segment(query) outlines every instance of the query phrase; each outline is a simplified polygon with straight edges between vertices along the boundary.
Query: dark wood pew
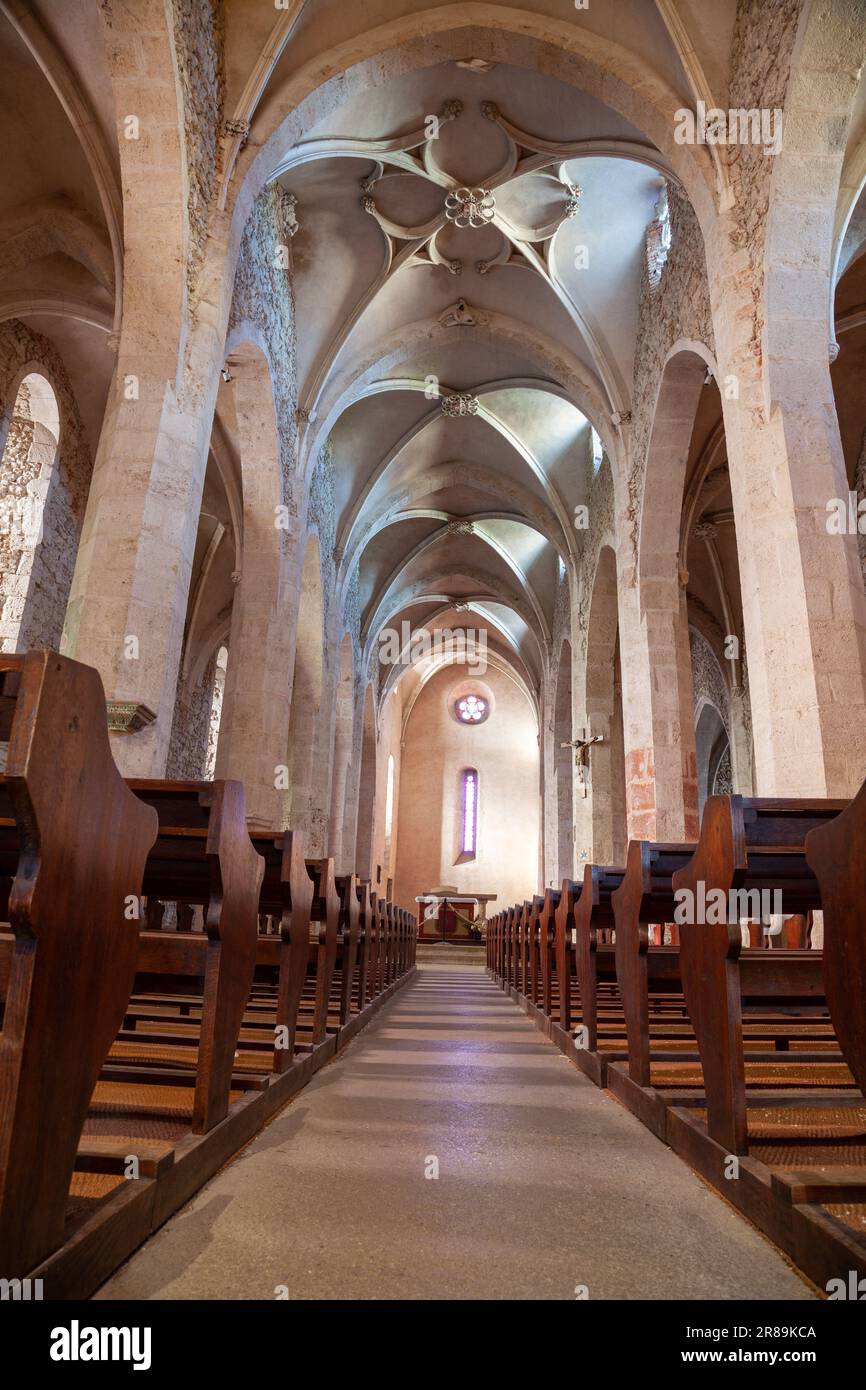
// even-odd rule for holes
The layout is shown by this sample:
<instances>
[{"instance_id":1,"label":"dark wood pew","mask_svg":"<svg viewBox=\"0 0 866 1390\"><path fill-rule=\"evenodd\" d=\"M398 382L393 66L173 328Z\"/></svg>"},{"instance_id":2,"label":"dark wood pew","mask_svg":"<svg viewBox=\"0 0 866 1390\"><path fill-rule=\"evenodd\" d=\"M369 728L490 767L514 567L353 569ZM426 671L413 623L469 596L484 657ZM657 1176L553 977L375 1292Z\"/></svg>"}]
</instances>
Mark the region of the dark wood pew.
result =
<instances>
[{"instance_id":1,"label":"dark wood pew","mask_svg":"<svg viewBox=\"0 0 866 1390\"><path fill-rule=\"evenodd\" d=\"M625 876L612 897L615 927L615 962L628 1043L628 1070L631 1080L639 1087L650 1087L650 981L654 988L680 993L679 954L676 948L650 947L650 924L672 922L675 909L672 875L690 861L695 849L694 844L664 844L633 840L629 843Z\"/></svg>"},{"instance_id":2,"label":"dark wood pew","mask_svg":"<svg viewBox=\"0 0 866 1390\"><path fill-rule=\"evenodd\" d=\"M862 1092L866 1095L866 904L866 784L865 780L856 797L833 819L808 831L805 840L806 859L818 882L824 916L823 967L824 990L833 1024L847 1062Z\"/></svg>"},{"instance_id":3,"label":"dark wood pew","mask_svg":"<svg viewBox=\"0 0 866 1390\"><path fill-rule=\"evenodd\" d=\"M0 1064L0 1266L5 1277L23 1277L63 1243L70 1183L80 1136L94 1087L121 1023L135 975L139 950L139 924L129 906L139 901L146 858L157 834L157 816L127 789L113 761L106 724L104 690L97 671L47 651L33 651L22 657L1 655L3 732L9 743L0 819L5 916L11 925Z\"/></svg>"},{"instance_id":4,"label":"dark wood pew","mask_svg":"<svg viewBox=\"0 0 866 1390\"><path fill-rule=\"evenodd\" d=\"M707 1104L707 1130L710 1138L734 1155L749 1152L743 1038L742 996L750 993L780 999L823 998L822 962L818 952L804 952L792 961L786 952L759 952L743 958L739 917L756 916L739 898L735 912L730 892L779 890L782 911L800 913L821 907L818 883L805 858L806 834L830 823L848 804L840 801L790 800L716 796L706 802L698 845L690 861L672 875L675 893L690 893L695 912L678 913L682 983L702 1065ZM720 891L730 905L722 922L693 921L699 902ZM759 982L750 977L756 970L762 974Z\"/></svg>"},{"instance_id":5,"label":"dark wood pew","mask_svg":"<svg viewBox=\"0 0 866 1390\"><path fill-rule=\"evenodd\" d=\"M542 905L538 917L538 948L540 960L540 989L539 1006L546 1017L552 1017L553 1009L553 986L555 966L556 940L556 914L561 898L561 891L547 887L543 896Z\"/></svg>"},{"instance_id":6,"label":"dark wood pew","mask_svg":"<svg viewBox=\"0 0 866 1390\"><path fill-rule=\"evenodd\" d=\"M369 999L375 998L383 989L382 965L385 947L384 938L385 929L384 912L384 901L379 894L371 890L370 897L370 957L368 973L368 991Z\"/></svg>"},{"instance_id":7,"label":"dark wood pew","mask_svg":"<svg viewBox=\"0 0 866 1390\"><path fill-rule=\"evenodd\" d=\"M515 973L515 988L521 993L528 996L529 988L529 927L532 907L531 900L525 900L516 910L515 919L516 952Z\"/></svg>"},{"instance_id":8,"label":"dark wood pew","mask_svg":"<svg viewBox=\"0 0 866 1390\"><path fill-rule=\"evenodd\" d=\"M487 947L487 955L488 969L493 971L497 979L502 980L503 966L502 937L502 912L497 912L491 918L491 925L488 930Z\"/></svg>"},{"instance_id":9,"label":"dark wood pew","mask_svg":"<svg viewBox=\"0 0 866 1390\"><path fill-rule=\"evenodd\" d=\"M202 979L201 1012L197 1041L196 1074L192 1124L193 1133L204 1133L226 1117L241 1025L251 989L256 961L259 901L265 863L252 844L246 827L244 790L241 782L176 782L136 778L127 784L142 802L156 811L159 821L159 836L146 864L143 887L147 897L198 904L204 908L204 933L145 931L140 936L136 992L161 989L167 976L173 980ZM113 1048L109 1060L119 1062L132 1045L126 1040Z\"/></svg>"},{"instance_id":10,"label":"dark wood pew","mask_svg":"<svg viewBox=\"0 0 866 1390\"><path fill-rule=\"evenodd\" d=\"M500 981L504 980L506 968L506 948L505 927L507 910L500 910L496 917L496 935L494 968Z\"/></svg>"},{"instance_id":11,"label":"dark wood pew","mask_svg":"<svg viewBox=\"0 0 866 1390\"><path fill-rule=\"evenodd\" d=\"M584 868L583 885L573 907L575 934L575 966L581 1011L582 1037L590 1073L599 1084L604 1085L606 1060L600 1047L599 1028L599 984L604 981L610 994L616 994L616 974L613 948L608 941L600 940L600 933L610 934L615 925L613 895L622 883L625 873L624 868L586 864Z\"/></svg>"},{"instance_id":12,"label":"dark wood pew","mask_svg":"<svg viewBox=\"0 0 866 1390\"><path fill-rule=\"evenodd\" d=\"M275 835L252 835L252 842L265 864L258 910L271 915L277 924L278 933L275 945L277 964L277 985L275 1011L275 1043L272 1069L280 1075L292 1065L295 1054L299 1010L307 972L310 943L310 926L313 903L313 881L306 866L302 832L289 830ZM259 938L257 958L262 964L265 945Z\"/></svg>"},{"instance_id":13,"label":"dark wood pew","mask_svg":"<svg viewBox=\"0 0 866 1390\"><path fill-rule=\"evenodd\" d=\"M667 1106L702 1104L703 1073L682 987L679 946L654 946L649 939L651 922L670 922L678 910L672 877L692 859L694 846L631 842L626 878L615 899L617 972L628 1034L628 1067L616 1062L608 1074L608 1086L662 1138L667 1134ZM742 990L744 1069L747 1092L765 1099L772 1093L773 1075L790 1075L790 1086L812 1086L821 1071L834 1066L832 1030L814 985L818 969L814 952L803 962L803 951L744 949L740 955L739 983ZM798 1068L781 1066L786 1057ZM847 1074L842 1066L835 1067L841 1078Z\"/></svg>"},{"instance_id":14,"label":"dark wood pew","mask_svg":"<svg viewBox=\"0 0 866 1390\"><path fill-rule=\"evenodd\" d=\"M336 886L333 858L308 861L308 869L313 880L314 892L311 913L317 950L315 972L315 1003L312 1028L312 1041L314 1047L326 1037L333 976L336 962L340 911L340 898Z\"/></svg>"},{"instance_id":15,"label":"dark wood pew","mask_svg":"<svg viewBox=\"0 0 866 1390\"><path fill-rule=\"evenodd\" d=\"M358 888L360 911L359 927L360 941L360 958L358 992L359 1007L364 1007L373 996L374 990L373 986L375 965L378 949L376 934L377 930L375 896L369 880L361 880Z\"/></svg>"},{"instance_id":16,"label":"dark wood pew","mask_svg":"<svg viewBox=\"0 0 866 1390\"><path fill-rule=\"evenodd\" d=\"M514 906L504 909L501 920L501 947L502 965L501 978L505 988L510 988L513 980L513 942L512 935Z\"/></svg>"},{"instance_id":17,"label":"dark wood pew","mask_svg":"<svg viewBox=\"0 0 866 1390\"><path fill-rule=\"evenodd\" d=\"M544 896L534 895L527 905L525 929L526 933L528 964L528 977L524 991L532 1004L538 1006L541 999L542 965L541 961L540 920L544 905Z\"/></svg>"},{"instance_id":18,"label":"dark wood pew","mask_svg":"<svg viewBox=\"0 0 866 1390\"><path fill-rule=\"evenodd\" d=\"M558 1001L558 1019L560 1027L567 1033L572 1029L572 998L571 983L573 975L574 951L572 940L574 928L574 906L583 884L570 879L564 879L560 890L551 890L556 896L554 907L554 934L555 938L554 953Z\"/></svg>"},{"instance_id":19,"label":"dark wood pew","mask_svg":"<svg viewBox=\"0 0 866 1390\"><path fill-rule=\"evenodd\" d=\"M356 973L358 962L361 909L358 880L355 873L337 877L336 883L340 904L338 923L338 940L340 960L340 989L339 1020L341 1028L348 1022L355 998Z\"/></svg>"}]
</instances>

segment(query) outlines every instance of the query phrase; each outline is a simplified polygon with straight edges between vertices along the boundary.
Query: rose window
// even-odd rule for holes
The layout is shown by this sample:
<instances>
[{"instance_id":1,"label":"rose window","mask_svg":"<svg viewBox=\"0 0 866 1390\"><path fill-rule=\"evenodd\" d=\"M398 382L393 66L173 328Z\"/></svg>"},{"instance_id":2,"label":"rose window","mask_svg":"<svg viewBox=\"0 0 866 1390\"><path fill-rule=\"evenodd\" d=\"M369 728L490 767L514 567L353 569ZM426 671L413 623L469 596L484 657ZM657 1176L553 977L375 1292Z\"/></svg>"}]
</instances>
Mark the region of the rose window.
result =
<instances>
[{"instance_id":1,"label":"rose window","mask_svg":"<svg viewBox=\"0 0 866 1390\"><path fill-rule=\"evenodd\" d=\"M457 704L457 713L460 721L469 724L476 724L481 722L486 718L488 711L487 701L473 693L459 700Z\"/></svg>"}]
</instances>

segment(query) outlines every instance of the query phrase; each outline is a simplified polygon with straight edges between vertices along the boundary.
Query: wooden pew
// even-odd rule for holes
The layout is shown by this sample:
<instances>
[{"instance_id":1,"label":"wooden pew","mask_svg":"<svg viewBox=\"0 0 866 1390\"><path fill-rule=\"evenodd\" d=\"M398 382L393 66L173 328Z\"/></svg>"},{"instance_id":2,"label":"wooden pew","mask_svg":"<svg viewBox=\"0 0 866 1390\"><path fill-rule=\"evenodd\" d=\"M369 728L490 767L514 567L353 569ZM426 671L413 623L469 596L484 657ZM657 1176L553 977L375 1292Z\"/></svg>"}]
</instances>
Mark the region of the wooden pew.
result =
<instances>
[{"instance_id":1,"label":"wooden pew","mask_svg":"<svg viewBox=\"0 0 866 1390\"><path fill-rule=\"evenodd\" d=\"M252 844L246 827L244 790L240 782L181 782L135 779L127 783L138 799L158 813L159 835L145 867L143 887L146 897L200 904L204 910L204 932L143 931L140 938L136 993L161 990L167 982L202 979L201 1010L196 1048L192 1132L205 1133L224 1118L228 1110L236 1050L256 964L259 901L265 863ZM137 1044L125 1038L111 1050L110 1061L117 1068Z\"/></svg>"},{"instance_id":2,"label":"wooden pew","mask_svg":"<svg viewBox=\"0 0 866 1390\"><path fill-rule=\"evenodd\" d=\"M556 913L561 897L561 891L547 887L543 896L541 908L538 915L538 948L540 960L540 989L539 1006L546 1017L551 1018L553 1013L553 986L555 965L556 939Z\"/></svg>"},{"instance_id":3,"label":"wooden pew","mask_svg":"<svg viewBox=\"0 0 866 1390\"><path fill-rule=\"evenodd\" d=\"M375 998L383 989L383 964L385 949L385 940L384 899L377 893L371 890L370 900L371 951L368 978L369 999Z\"/></svg>"},{"instance_id":4,"label":"wooden pew","mask_svg":"<svg viewBox=\"0 0 866 1390\"><path fill-rule=\"evenodd\" d=\"M0 838L11 934L0 1062L0 1266L4 1277L23 1277L63 1243L69 1189L80 1135L98 1074L123 1019L139 956L139 927L129 905L138 902L147 855L157 835L157 816L130 793L116 769L109 745L103 684L95 670L47 651L33 651L22 657L1 655L3 733L9 741L0 820Z\"/></svg>"},{"instance_id":5,"label":"wooden pew","mask_svg":"<svg viewBox=\"0 0 866 1390\"><path fill-rule=\"evenodd\" d=\"M497 978L501 978L500 926L502 914L498 912L489 919L486 944L486 961L487 969L493 973Z\"/></svg>"},{"instance_id":6,"label":"wooden pew","mask_svg":"<svg viewBox=\"0 0 866 1390\"><path fill-rule=\"evenodd\" d=\"M607 1078L610 1088L656 1133L666 1138L668 1106L702 1104L703 1077L695 1035L686 1013L679 945L653 945L649 937L652 922L671 922L678 911L673 876L691 862L695 847L631 841L626 878L616 897L616 967L628 1036L628 1064L615 1063ZM830 1024L814 1014L820 999L815 990L816 965L815 954L803 961L803 952L760 949L742 950L740 976L745 1012L742 1036L745 1081L752 1094L765 1094L778 1084L782 1059L796 1056L803 1085L812 1083L817 1069L833 1066L834 1056L805 1049L834 1047Z\"/></svg>"},{"instance_id":7,"label":"wooden pew","mask_svg":"<svg viewBox=\"0 0 866 1390\"><path fill-rule=\"evenodd\" d=\"M308 869L313 880L314 892L311 912L316 946L315 985L315 1003L312 1028L312 1042L314 1047L325 1039L327 1028L332 984L336 962L341 900L336 887L333 858L308 861Z\"/></svg>"},{"instance_id":8,"label":"wooden pew","mask_svg":"<svg viewBox=\"0 0 866 1390\"><path fill-rule=\"evenodd\" d=\"M336 881L340 904L338 923L340 964L340 988L339 1021L342 1028L348 1023L355 998L356 974L358 959L361 910L358 879L354 873L338 877Z\"/></svg>"},{"instance_id":9,"label":"wooden pew","mask_svg":"<svg viewBox=\"0 0 866 1390\"><path fill-rule=\"evenodd\" d=\"M373 998L375 963L379 951L376 937L377 927L375 896L369 880L362 880L358 887L360 910L360 962L358 991L359 1007L363 1007Z\"/></svg>"},{"instance_id":10,"label":"wooden pew","mask_svg":"<svg viewBox=\"0 0 866 1390\"><path fill-rule=\"evenodd\" d=\"M302 832L291 830L272 835L253 834L252 842L265 865L258 910L268 914L277 922L278 933L272 949L276 956L277 980L274 1023L275 1043L272 1066L275 1073L281 1074L292 1066L295 1055L299 1010L307 972L310 944L310 926L313 903L313 882L306 865ZM259 965L273 956L260 936L257 955Z\"/></svg>"},{"instance_id":11,"label":"wooden pew","mask_svg":"<svg viewBox=\"0 0 866 1390\"><path fill-rule=\"evenodd\" d=\"M823 998L822 964L819 952L804 952L793 959L784 952L755 953L767 960L741 956L742 936L737 914L729 910L721 923L680 920L680 965L684 992L701 1060L707 1103L707 1130L710 1138L734 1155L748 1153L748 1136L741 996L760 992L766 998ZM731 891L781 890L783 911L802 913L820 907L819 887L805 857L806 834L830 823L848 804L840 801L790 800L716 796L707 799L698 846L688 863L672 875L675 893L689 892L695 905L709 894L721 891L728 902ZM760 981L749 978L756 970L762 972Z\"/></svg>"},{"instance_id":12,"label":"wooden pew","mask_svg":"<svg viewBox=\"0 0 866 1390\"><path fill-rule=\"evenodd\" d=\"M514 986L518 992L528 996L529 988L529 926L532 907L530 900L526 900L516 908L514 927L516 948L515 957L515 977Z\"/></svg>"},{"instance_id":13,"label":"wooden pew","mask_svg":"<svg viewBox=\"0 0 866 1390\"><path fill-rule=\"evenodd\" d=\"M649 924L672 922L675 909L672 875L690 861L695 849L694 844L664 844L633 840L629 843L625 876L612 897L615 926L615 962L628 1043L628 1075L638 1087L650 1087L650 980L654 987L680 992L679 955L677 948L649 947Z\"/></svg>"},{"instance_id":14,"label":"wooden pew","mask_svg":"<svg viewBox=\"0 0 866 1390\"><path fill-rule=\"evenodd\" d=\"M583 884L573 907L575 935L575 969L580 1002L583 1049L580 1064L597 1084L605 1086L607 1064L613 1055L602 1049L599 1033L599 986L603 982L609 995L617 998L614 950L610 942L600 940L600 933L610 934L615 925L613 895L623 881L625 870L618 867L586 864L584 868Z\"/></svg>"},{"instance_id":15,"label":"wooden pew","mask_svg":"<svg viewBox=\"0 0 866 1390\"><path fill-rule=\"evenodd\" d=\"M554 954L558 1000L558 1023L566 1033L570 1033L572 1027L571 984L573 973L574 951L572 943L572 934L574 930L574 906L583 884L570 879L564 879L560 890L550 890L556 895L554 906L554 933L555 937Z\"/></svg>"},{"instance_id":16,"label":"wooden pew","mask_svg":"<svg viewBox=\"0 0 866 1390\"><path fill-rule=\"evenodd\" d=\"M818 882L824 916L823 969L824 989L833 1024L847 1062L862 1092L866 1095L866 895L866 784L865 780L856 797L832 820L807 832L805 842L807 861Z\"/></svg>"}]
</instances>

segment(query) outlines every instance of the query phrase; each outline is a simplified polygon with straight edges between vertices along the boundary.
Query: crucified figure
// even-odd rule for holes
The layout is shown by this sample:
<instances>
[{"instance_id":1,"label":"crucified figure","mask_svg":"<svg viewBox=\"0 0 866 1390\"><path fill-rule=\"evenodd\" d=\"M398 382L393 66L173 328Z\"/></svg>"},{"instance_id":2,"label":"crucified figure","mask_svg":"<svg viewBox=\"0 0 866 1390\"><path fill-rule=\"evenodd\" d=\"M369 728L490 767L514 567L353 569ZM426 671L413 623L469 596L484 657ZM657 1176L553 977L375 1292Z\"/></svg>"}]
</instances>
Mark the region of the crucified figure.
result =
<instances>
[{"instance_id":1,"label":"crucified figure","mask_svg":"<svg viewBox=\"0 0 866 1390\"><path fill-rule=\"evenodd\" d=\"M602 734L591 735L588 731L584 731L583 736L574 740L561 742L560 748L573 748L575 752L575 765L578 770L578 782L582 789L582 795L586 796L588 781L588 751L591 745L605 741Z\"/></svg>"}]
</instances>

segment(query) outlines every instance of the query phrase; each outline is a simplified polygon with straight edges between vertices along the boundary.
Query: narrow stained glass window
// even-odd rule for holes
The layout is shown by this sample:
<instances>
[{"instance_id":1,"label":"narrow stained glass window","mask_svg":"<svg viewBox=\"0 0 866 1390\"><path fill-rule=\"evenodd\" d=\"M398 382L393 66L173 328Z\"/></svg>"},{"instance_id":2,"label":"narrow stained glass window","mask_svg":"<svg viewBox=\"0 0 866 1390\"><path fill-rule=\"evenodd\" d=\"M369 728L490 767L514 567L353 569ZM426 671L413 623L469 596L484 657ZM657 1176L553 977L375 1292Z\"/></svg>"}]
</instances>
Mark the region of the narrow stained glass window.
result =
<instances>
[{"instance_id":1,"label":"narrow stained glass window","mask_svg":"<svg viewBox=\"0 0 866 1390\"><path fill-rule=\"evenodd\" d=\"M476 769L465 769L462 775L462 830L461 853L474 855L476 853L477 835L478 781L478 775Z\"/></svg>"}]
</instances>

